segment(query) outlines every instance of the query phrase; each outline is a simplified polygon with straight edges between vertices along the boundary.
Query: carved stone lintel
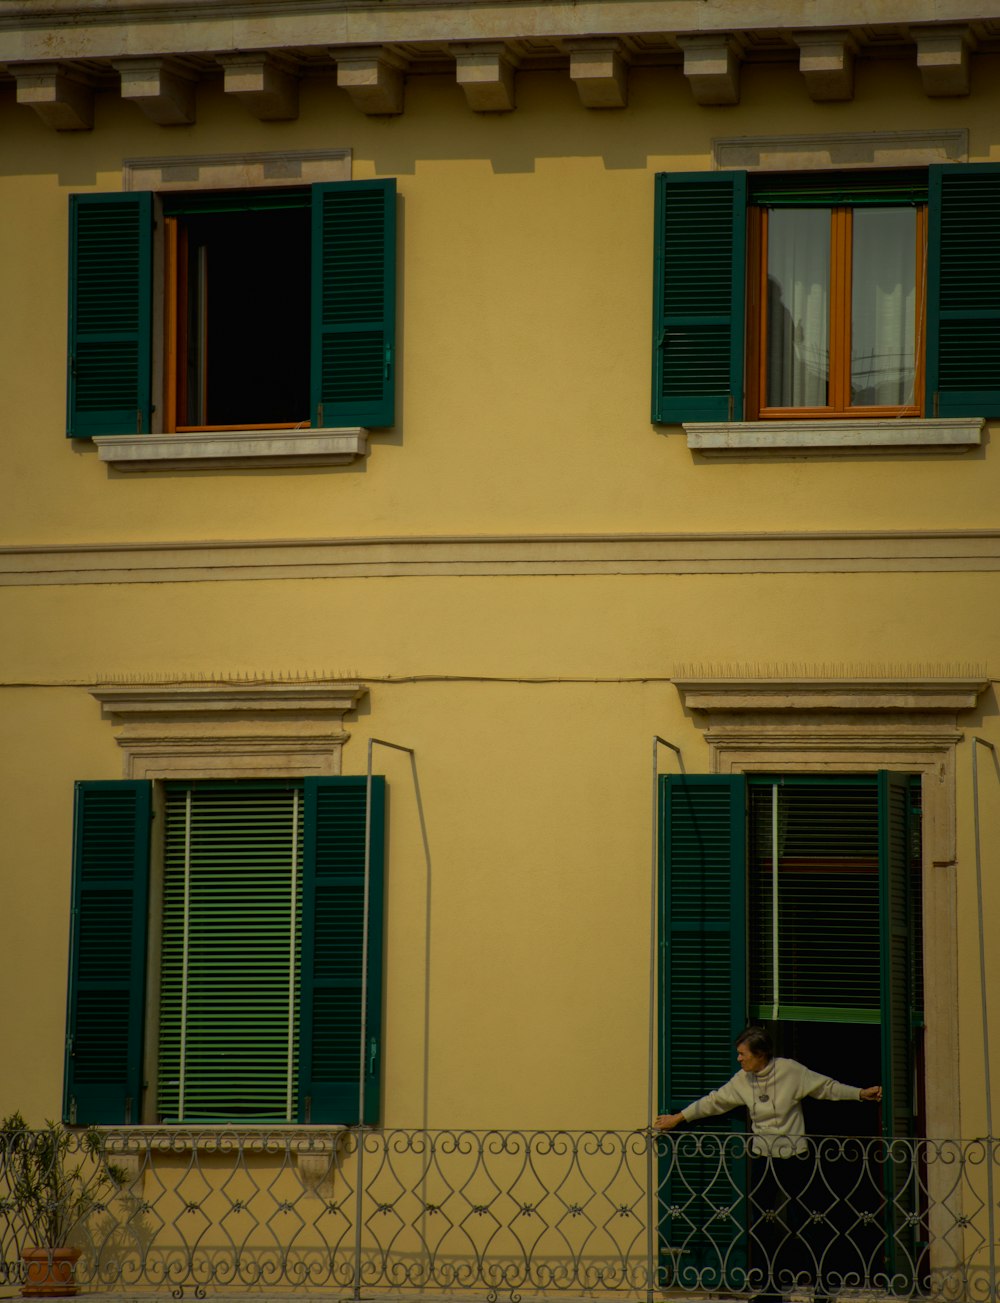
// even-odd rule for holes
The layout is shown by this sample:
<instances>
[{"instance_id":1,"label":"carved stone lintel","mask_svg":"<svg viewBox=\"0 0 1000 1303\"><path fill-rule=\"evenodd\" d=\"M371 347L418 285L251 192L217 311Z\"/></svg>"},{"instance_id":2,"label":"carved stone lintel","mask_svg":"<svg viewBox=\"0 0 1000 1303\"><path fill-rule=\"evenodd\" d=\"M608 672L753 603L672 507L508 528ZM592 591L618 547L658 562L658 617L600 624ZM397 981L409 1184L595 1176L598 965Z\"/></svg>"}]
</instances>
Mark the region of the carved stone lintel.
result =
<instances>
[{"instance_id":1,"label":"carved stone lintel","mask_svg":"<svg viewBox=\"0 0 1000 1303\"><path fill-rule=\"evenodd\" d=\"M368 115L393 115L402 113L404 105L404 61L392 52L381 47L361 47L341 52L331 51L337 62L337 85L347 91L356 107Z\"/></svg>"},{"instance_id":2,"label":"carved stone lintel","mask_svg":"<svg viewBox=\"0 0 1000 1303\"><path fill-rule=\"evenodd\" d=\"M962 96L970 94L970 51L972 44L972 36L968 28L963 26L942 26L910 29L917 42L917 65L921 75L925 94L935 97Z\"/></svg>"},{"instance_id":3,"label":"carved stone lintel","mask_svg":"<svg viewBox=\"0 0 1000 1303\"><path fill-rule=\"evenodd\" d=\"M854 94L854 59L857 49L856 43L850 34L842 31L814 31L796 33L795 38L800 50L799 67L811 98L815 101L844 101L852 99Z\"/></svg>"},{"instance_id":4,"label":"carved stone lintel","mask_svg":"<svg viewBox=\"0 0 1000 1303\"><path fill-rule=\"evenodd\" d=\"M709 106L738 104L740 98L739 85L740 58L737 42L729 35L715 36L684 36L677 38L684 54L683 70L695 99L701 105Z\"/></svg>"},{"instance_id":5,"label":"carved stone lintel","mask_svg":"<svg viewBox=\"0 0 1000 1303\"><path fill-rule=\"evenodd\" d=\"M278 53L263 51L250 53L218 56L224 70L224 90L241 101L252 114L261 120L290 120L299 117L299 91L297 67L292 60Z\"/></svg>"},{"instance_id":6,"label":"carved stone lintel","mask_svg":"<svg viewBox=\"0 0 1000 1303\"><path fill-rule=\"evenodd\" d=\"M116 740L124 753L124 777L131 778L222 776L241 777L339 774L342 745L347 739L343 719L368 691L364 684L339 680L251 682L179 682L159 684L104 683L90 690L102 707L102 716L121 728Z\"/></svg>"},{"instance_id":7,"label":"carved stone lintel","mask_svg":"<svg viewBox=\"0 0 1000 1303\"><path fill-rule=\"evenodd\" d=\"M8 67L15 77L17 103L31 107L46 125L56 130L68 131L92 129L94 120L93 85L89 78L78 70L62 63L37 63L13 64Z\"/></svg>"},{"instance_id":8,"label":"carved stone lintel","mask_svg":"<svg viewBox=\"0 0 1000 1303\"><path fill-rule=\"evenodd\" d=\"M469 107L478 112L507 112L515 108L515 77L516 57L504 42L453 43L449 48L456 59L456 77L466 96Z\"/></svg>"},{"instance_id":9,"label":"carved stone lintel","mask_svg":"<svg viewBox=\"0 0 1000 1303\"><path fill-rule=\"evenodd\" d=\"M160 125L189 125L195 122L195 74L176 60L166 58L115 60L114 65L121 76L121 93L123 98L137 105L149 119Z\"/></svg>"},{"instance_id":10,"label":"carved stone lintel","mask_svg":"<svg viewBox=\"0 0 1000 1303\"><path fill-rule=\"evenodd\" d=\"M565 42L570 54L570 76L576 87L582 104L589 108L621 108L626 106L628 97L627 68L622 41L616 39L593 38Z\"/></svg>"}]
</instances>

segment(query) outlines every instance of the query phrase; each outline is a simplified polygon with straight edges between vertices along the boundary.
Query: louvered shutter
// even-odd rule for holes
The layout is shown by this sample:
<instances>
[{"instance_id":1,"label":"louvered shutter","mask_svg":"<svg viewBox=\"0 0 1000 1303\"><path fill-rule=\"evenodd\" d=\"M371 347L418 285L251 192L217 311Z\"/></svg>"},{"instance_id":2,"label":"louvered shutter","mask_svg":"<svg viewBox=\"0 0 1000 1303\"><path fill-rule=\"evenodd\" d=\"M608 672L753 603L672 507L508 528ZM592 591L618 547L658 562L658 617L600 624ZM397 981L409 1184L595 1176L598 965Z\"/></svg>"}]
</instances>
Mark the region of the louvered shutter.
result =
<instances>
[{"instance_id":1,"label":"louvered shutter","mask_svg":"<svg viewBox=\"0 0 1000 1303\"><path fill-rule=\"evenodd\" d=\"M386 427L394 423L396 180L315 184L312 189L312 254L313 276L312 306L311 407L313 426L325 427L355 426Z\"/></svg>"},{"instance_id":2,"label":"louvered shutter","mask_svg":"<svg viewBox=\"0 0 1000 1303\"><path fill-rule=\"evenodd\" d=\"M305 784L305 815L300 1078L300 1121L356 1124L359 1120L360 1079L362 1068L362 1010L364 1006L364 1123L377 1123L380 1109L385 779L373 777L369 859L367 947L364 928L365 896L366 784L364 777L307 778Z\"/></svg>"},{"instance_id":3,"label":"louvered shutter","mask_svg":"<svg viewBox=\"0 0 1000 1303\"><path fill-rule=\"evenodd\" d=\"M929 226L926 370L927 374L927 416L956 417L965 416L1000 417L1000 164L936 165L929 168Z\"/></svg>"},{"instance_id":4,"label":"louvered shutter","mask_svg":"<svg viewBox=\"0 0 1000 1303\"><path fill-rule=\"evenodd\" d=\"M746 234L746 173L739 172L660 174L656 177L654 295L653 420L660 422L742 420L743 404Z\"/></svg>"},{"instance_id":5,"label":"louvered shutter","mask_svg":"<svg viewBox=\"0 0 1000 1303\"><path fill-rule=\"evenodd\" d=\"M880 817L880 920L882 959L882 1130L885 1137L911 1137L914 1131L914 1065L912 1049L911 871L910 866L911 815L910 778L905 775L880 771L878 778ZM913 1281L916 1245L917 1194L920 1178L915 1151L905 1144L890 1145L883 1168L887 1267L892 1292L908 1291Z\"/></svg>"},{"instance_id":6,"label":"louvered shutter","mask_svg":"<svg viewBox=\"0 0 1000 1303\"><path fill-rule=\"evenodd\" d=\"M64 1085L64 1120L71 1123L120 1125L139 1122L143 1079L142 1059L145 994L151 783L144 781L84 781L76 783L66 1059Z\"/></svg>"},{"instance_id":7,"label":"louvered shutter","mask_svg":"<svg viewBox=\"0 0 1000 1303\"><path fill-rule=\"evenodd\" d=\"M735 1069L734 1039L746 1024L746 783L743 775L696 776L670 776L661 780L660 824L662 853L660 1030L661 1038L660 1110L674 1112L729 1080ZM718 1140L706 1141L677 1132L672 1167L668 1149L660 1160L661 1241L671 1249L671 1283L682 1288L742 1288L745 1260L745 1162L726 1143L726 1135L745 1126L740 1114L697 1123L697 1131L717 1131Z\"/></svg>"},{"instance_id":8,"label":"louvered shutter","mask_svg":"<svg viewBox=\"0 0 1000 1303\"><path fill-rule=\"evenodd\" d=\"M302 810L302 784L239 781L167 783L165 802L158 1115L165 1123L290 1123L297 1119Z\"/></svg>"},{"instance_id":9,"label":"louvered shutter","mask_svg":"<svg viewBox=\"0 0 1000 1303\"><path fill-rule=\"evenodd\" d=\"M150 193L70 196L68 436L78 438L104 435L145 433L150 430L151 406L152 197Z\"/></svg>"}]
</instances>

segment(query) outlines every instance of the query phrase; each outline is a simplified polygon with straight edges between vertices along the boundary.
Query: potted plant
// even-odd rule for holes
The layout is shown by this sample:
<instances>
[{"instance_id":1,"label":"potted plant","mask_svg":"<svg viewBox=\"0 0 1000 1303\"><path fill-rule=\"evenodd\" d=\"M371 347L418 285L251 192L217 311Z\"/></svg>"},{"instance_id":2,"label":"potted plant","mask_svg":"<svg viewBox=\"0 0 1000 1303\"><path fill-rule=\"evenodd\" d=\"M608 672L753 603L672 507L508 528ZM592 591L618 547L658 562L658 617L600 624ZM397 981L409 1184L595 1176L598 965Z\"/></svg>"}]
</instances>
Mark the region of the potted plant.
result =
<instances>
[{"instance_id":1,"label":"potted plant","mask_svg":"<svg viewBox=\"0 0 1000 1303\"><path fill-rule=\"evenodd\" d=\"M19 1230L27 1278L21 1293L27 1296L66 1296L78 1293L73 1270L82 1250L71 1241L88 1214L103 1207L103 1198L119 1189L126 1178L123 1170L107 1164L101 1135L94 1127L76 1134L49 1120L44 1128L32 1130L17 1111L0 1122L0 1209Z\"/></svg>"}]
</instances>

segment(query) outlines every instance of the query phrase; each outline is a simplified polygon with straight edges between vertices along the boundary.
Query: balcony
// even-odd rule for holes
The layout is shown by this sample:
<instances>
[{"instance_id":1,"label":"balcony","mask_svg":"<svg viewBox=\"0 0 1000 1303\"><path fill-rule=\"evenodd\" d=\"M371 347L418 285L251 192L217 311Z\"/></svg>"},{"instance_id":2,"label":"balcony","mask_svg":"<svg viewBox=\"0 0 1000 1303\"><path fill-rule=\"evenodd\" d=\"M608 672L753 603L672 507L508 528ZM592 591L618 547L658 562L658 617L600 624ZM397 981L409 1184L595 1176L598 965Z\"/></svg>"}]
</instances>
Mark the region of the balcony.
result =
<instances>
[{"instance_id":1,"label":"balcony","mask_svg":"<svg viewBox=\"0 0 1000 1303\"><path fill-rule=\"evenodd\" d=\"M63 1161L98 1179L88 1200L58 1208L68 1243L80 1250L75 1279L81 1292L113 1296L173 1293L174 1297L290 1290L334 1295L435 1294L518 1296L720 1297L764 1292L796 1296L969 1299L996 1295L994 1184L999 1142L822 1137L811 1140L805 1157L777 1161L749 1154L750 1136L723 1131L650 1136L646 1131L298 1130L194 1130L170 1128L71 1133ZM15 1164L7 1152L0 1154L0 1286L12 1291L25 1279L21 1251L34 1237L12 1198ZM42 1145L41 1133L26 1133L25 1144Z\"/></svg>"}]
</instances>

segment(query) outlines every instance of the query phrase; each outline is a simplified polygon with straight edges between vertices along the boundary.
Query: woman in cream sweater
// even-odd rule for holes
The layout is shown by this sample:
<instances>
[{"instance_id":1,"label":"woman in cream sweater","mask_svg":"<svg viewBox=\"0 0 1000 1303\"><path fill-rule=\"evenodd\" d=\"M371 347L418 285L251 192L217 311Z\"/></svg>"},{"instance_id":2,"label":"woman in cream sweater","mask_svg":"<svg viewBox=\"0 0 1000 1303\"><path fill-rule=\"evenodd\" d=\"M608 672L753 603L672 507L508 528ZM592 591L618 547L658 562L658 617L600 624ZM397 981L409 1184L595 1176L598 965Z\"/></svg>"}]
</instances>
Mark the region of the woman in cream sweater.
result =
<instances>
[{"instance_id":1,"label":"woman in cream sweater","mask_svg":"<svg viewBox=\"0 0 1000 1303\"><path fill-rule=\"evenodd\" d=\"M754 1160L750 1186L751 1235L764 1256L759 1275L765 1282L765 1292L757 1295L754 1303L774 1303L782 1297L778 1291L805 1280L818 1281L820 1261L828 1253L807 1242L800 1200L812 1173L802 1107L803 1098L880 1102L882 1086L855 1087L814 1072L794 1060L774 1057L771 1036L762 1027L749 1027L737 1037L736 1048L740 1069L727 1083L676 1113L660 1115L654 1125L658 1131L669 1132L684 1122L696 1122L745 1105L750 1116L752 1136L750 1147Z\"/></svg>"}]
</instances>

